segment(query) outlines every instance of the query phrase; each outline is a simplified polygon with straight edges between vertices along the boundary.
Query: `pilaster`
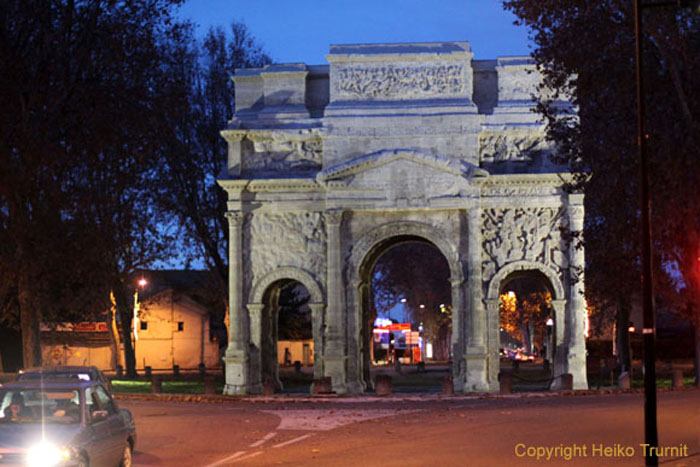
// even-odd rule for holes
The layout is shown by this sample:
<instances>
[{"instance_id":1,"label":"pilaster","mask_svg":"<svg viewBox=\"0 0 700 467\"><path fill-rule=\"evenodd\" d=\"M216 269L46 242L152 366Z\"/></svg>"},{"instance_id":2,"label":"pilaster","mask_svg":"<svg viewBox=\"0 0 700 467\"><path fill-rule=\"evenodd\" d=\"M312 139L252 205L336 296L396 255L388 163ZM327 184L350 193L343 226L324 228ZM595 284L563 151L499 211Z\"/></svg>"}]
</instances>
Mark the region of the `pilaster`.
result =
<instances>
[{"instance_id":1,"label":"pilaster","mask_svg":"<svg viewBox=\"0 0 700 467\"><path fill-rule=\"evenodd\" d=\"M326 325L326 339L324 351L324 374L332 378L333 390L337 393L347 393L347 357L345 351L345 331L343 282L342 277L341 238L342 211L329 211L324 213L327 235L327 287L328 303Z\"/></svg>"},{"instance_id":2,"label":"pilaster","mask_svg":"<svg viewBox=\"0 0 700 467\"><path fill-rule=\"evenodd\" d=\"M583 248L578 248L576 239L569 244L569 272L570 294L567 306L567 317L570 329L568 346L567 367L567 372L573 375L574 389L588 389L586 371L585 325L587 314L584 292L584 275L585 261ZM567 209L570 230L574 233L582 233L584 218L583 194L570 194Z\"/></svg>"},{"instance_id":3,"label":"pilaster","mask_svg":"<svg viewBox=\"0 0 700 467\"><path fill-rule=\"evenodd\" d=\"M237 177L241 176L242 156L242 141L245 137L245 132L234 130L224 130L219 133L226 140L228 148L227 167L227 171L230 176Z\"/></svg>"},{"instance_id":4,"label":"pilaster","mask_svg":"<svg viewBox=\"0 0 700 467\"><path fill-rule=\"evenodd\" d=\"M465 353L467 374L466 379L465 391L489 391L489 376L488 371L490 360L494 359L492 349L488 348L487 329L487 318L483 300L483 294L481 256L481 209L476 205L468 210L468 241L467 245L468 263L468 271L467 286L469 307L466 333L467 337L467 348ZM494 361L498 361L497 348Z\"/></svg>"}]
</instances>

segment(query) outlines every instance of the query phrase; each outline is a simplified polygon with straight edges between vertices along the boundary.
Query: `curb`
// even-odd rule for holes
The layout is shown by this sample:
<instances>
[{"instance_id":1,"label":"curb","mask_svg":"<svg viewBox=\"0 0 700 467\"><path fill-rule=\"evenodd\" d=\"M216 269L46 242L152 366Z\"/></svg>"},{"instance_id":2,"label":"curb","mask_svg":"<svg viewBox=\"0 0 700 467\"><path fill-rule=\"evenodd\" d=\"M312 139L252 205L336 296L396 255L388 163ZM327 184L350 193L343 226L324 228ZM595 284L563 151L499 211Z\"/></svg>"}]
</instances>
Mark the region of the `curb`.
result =
<instances>
[{"instance_id":1,"label":"curb","mask_svg":"<svg viewBox=\"0 0 700 467\"><path fill-rule=\"evenodd\" d=\"M444 402L486 399L491 400L529 399L538 398L585 396L608 395L635 394L644 394L644 388L622 389L611 388L598 390L570 390L539 392L526 392L510 394L478 393L446 395L440 394L390 395L386 396L364 395L336 395L332 397L324 396L309 396L287 395L263 396L208 394L183 394L119 393L113 394L114 398L120 401L148 401L171 402L210 403L258 403L262 404L281 403L325 403L329 402L344 403L367 403L418 402L439 401ZM700 388L692 386L677 389L669 388L657 388L657 393L666 392L686 392L700 390Z\"/></svg>"}]
</instances>

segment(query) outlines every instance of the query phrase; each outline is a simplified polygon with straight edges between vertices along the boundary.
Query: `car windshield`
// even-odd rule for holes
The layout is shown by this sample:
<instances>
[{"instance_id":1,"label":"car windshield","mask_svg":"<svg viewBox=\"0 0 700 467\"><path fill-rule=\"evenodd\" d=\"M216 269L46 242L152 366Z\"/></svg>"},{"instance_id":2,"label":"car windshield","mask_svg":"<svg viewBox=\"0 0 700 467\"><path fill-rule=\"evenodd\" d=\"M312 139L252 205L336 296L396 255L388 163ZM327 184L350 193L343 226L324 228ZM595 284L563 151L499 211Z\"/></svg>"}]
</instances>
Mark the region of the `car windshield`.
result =
<instances>
[{"instance_id":1,"label":"car windshield","mask_svg":"<svg viewBox=\"0 0 700 467\"><path fill-rule=\"evenodd\" d=\"M78 389L40 389L0 389L0 423L49 423L72 424L80 423L80 397Z\"/></svg>"}]
</instances>

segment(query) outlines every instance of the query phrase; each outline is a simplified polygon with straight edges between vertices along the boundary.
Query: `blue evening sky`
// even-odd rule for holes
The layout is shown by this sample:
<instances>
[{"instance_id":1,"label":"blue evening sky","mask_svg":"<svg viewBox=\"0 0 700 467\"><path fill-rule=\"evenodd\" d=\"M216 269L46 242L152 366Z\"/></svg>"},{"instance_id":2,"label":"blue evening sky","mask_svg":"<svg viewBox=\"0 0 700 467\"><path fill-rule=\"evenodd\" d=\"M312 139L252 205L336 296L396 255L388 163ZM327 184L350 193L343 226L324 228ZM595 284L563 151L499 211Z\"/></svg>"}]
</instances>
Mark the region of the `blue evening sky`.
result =
<instances>
[{"instance_id":1,"label":"blue evening sky","mask_svg":"<svg viewBox=\"0 0 700 467\"><path fill-rule=\"evenodd\" d=\"M243 22L276 63L301 62L311 65L326 64L325 56L328 52L330 44L405 42L469 41L476 59L493 59L499 56L530 54L526 28L513 25L515 18L510 12L504 11L500 0L199 0L187 0L180 10L180 17L195 21L202 35L210 26L227 26L234 20Z\"/></svg>"}]
</instances>

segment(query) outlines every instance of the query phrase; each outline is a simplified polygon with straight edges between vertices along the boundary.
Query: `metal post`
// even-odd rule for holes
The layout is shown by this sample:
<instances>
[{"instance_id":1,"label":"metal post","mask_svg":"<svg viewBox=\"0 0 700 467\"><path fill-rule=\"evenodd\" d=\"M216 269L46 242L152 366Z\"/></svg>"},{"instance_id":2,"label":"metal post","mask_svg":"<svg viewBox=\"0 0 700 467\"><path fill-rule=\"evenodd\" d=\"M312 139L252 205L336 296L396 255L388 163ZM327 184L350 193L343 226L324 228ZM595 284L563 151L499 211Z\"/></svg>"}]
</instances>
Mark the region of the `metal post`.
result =
<instances>
[{"instance_id":1,"label":"metal post","mask_svg":"<svg viewBox=\"0 0 700 467\"><path fill-rule=\"evenodd\" d=\"M642 236L641 240L642 258L642 289L643 311L644 367L644 386L645 400L644 409L646 454L644 463L648 466L658 466L657 450L658 446L655 369L655 321L653 305L651 246L651 230L648 161L646 138L645 111L643 85L642 10L642 0L635 0L636 75L638 115L638 153L640 172L641 220Z\"/></svg>"}]
</instances>

